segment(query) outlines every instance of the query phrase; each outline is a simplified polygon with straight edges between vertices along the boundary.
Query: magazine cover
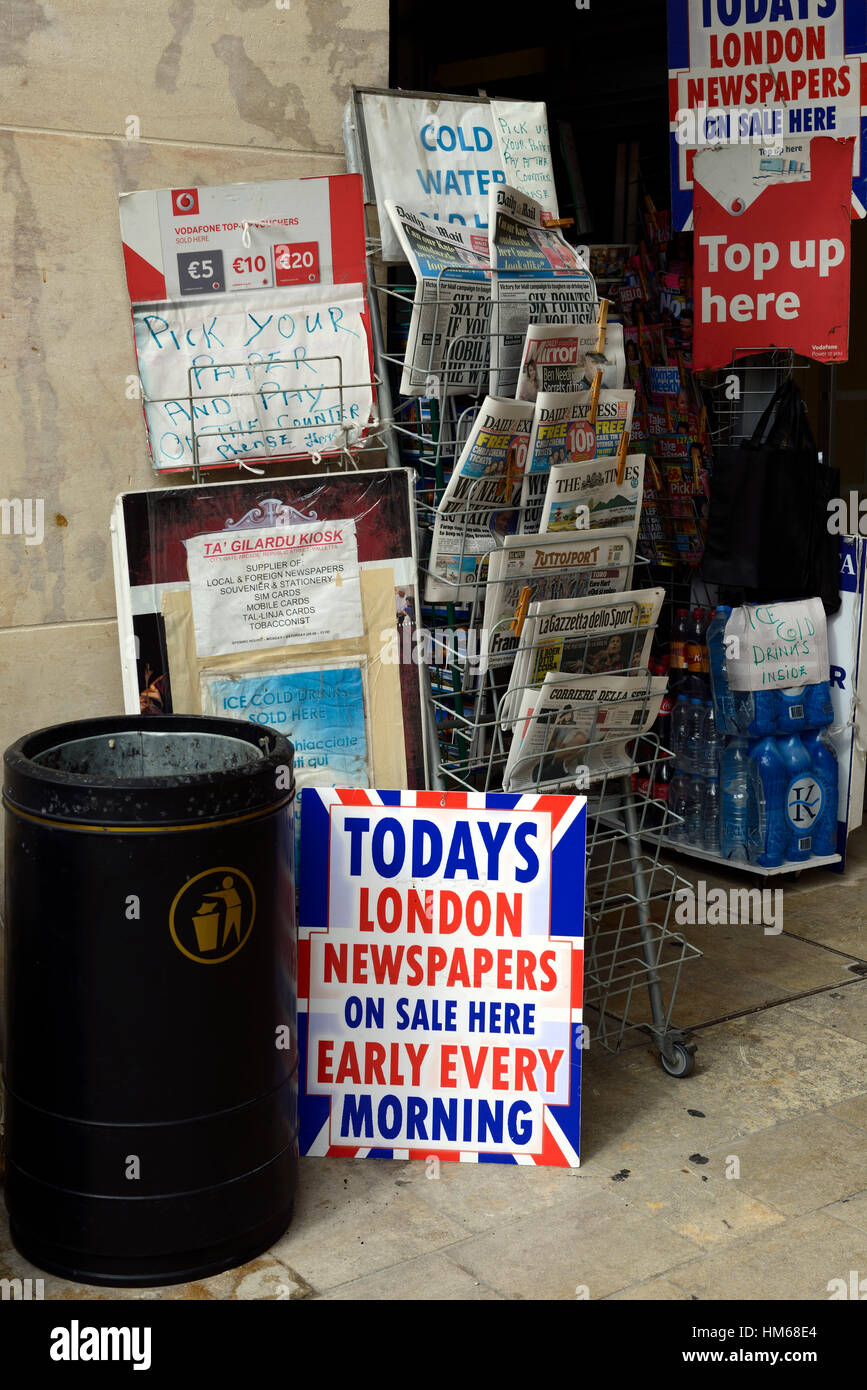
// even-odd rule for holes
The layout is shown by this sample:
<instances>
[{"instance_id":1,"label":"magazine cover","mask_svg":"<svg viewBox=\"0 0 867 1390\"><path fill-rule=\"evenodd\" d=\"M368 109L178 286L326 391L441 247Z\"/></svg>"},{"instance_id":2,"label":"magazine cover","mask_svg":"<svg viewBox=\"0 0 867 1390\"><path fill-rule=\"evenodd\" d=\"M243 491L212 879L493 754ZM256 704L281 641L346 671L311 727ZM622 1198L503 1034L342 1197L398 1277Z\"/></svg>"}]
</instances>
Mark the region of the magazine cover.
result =
<instances>
[{"instance_id":1,"label":"magazine cover","mask_svg":"<svg viewBox=\"0 0 867 1390\"><path fill-rule=\"evenodd\" d=\"M630 588L635 553L632 532L616 528L596 531L591 535L508 536L503 549L493 553L490 557L484 615L489 666L494 667L511 663L520 641L510 628L524 590L530 603L556 599L574 599L624 591Z\"/></svg>"},{"instance_id":2,"label":"magazine cover","mask_svg":"<svg viewBox=\"0 0 867 1390\"><path fill-rule=\"evenodd\" d=\"M517 530L519 502L533 412L532 404L487 396L481 405L438 507L434 527L425 593L425 602L470 602L474 598L483 560L490 552L502 544L506 535Z\"/></svg>"},{"instance_id":3,"label":"magazine cover","mask_svg":"<svg viewBox=\"0 0 867 1390\"><path fill-rule=\"evenodd\" d=\"M647 668L652 640L665 592L662 588L649 588L576 600L549 600L530 604L511 671L508 693L501 710L503 718L512 718L526 689L539 687L548 673L570 675L624 672Z\"/></svg>"},{"instance_id":4,"label":"magazine cover","mask_svg":"<svg viewBox=\"0 0 867 1390\"><path fill-rule=\"evenodd\" d=\"M596 324L582 324L562 325L533 323L528 326L520 367L516 395L518 399L535 401L539 393L564 392L578 392L590 389L599 369L603 373L601 385L606 389L620 390L624 384L626 369L623 325L615 323L606 324L604 331L604 347L602 352L597 351L600 330Z\"/></svg>"},{"instance_id":5,"label":"magazine cover","mask_svg":"<svg viewBox=\"0 0 867 1390\"><path fill-rule=\"evenodd\" d=\"M594 280L575 248L568 244L557 229L545 225L541 205L507 185L492 185L490 192L489 229L492 276L491 355L490 394L504 396L516 393L525 338L529 324L555 324L596 323L598 301Z\"/></svg>"},{"instance_id":6,"label":"magazine cover","mask_svg":"<svg viewBox=\"0 0 867 1390\"><path fill-rule=\"evenodd\" d=\"M549 672L539 690L526 692L510 747L503 778L504 791L534 791L571 786L581 790L595 780L611 775L631 773L634 763L626 744L646 731L654 723L667 687L667 677L590 675L574 677L552 676Z\"/></svg>"},{"instance_id":7,"label":"magazine cover","mask_svg":"<svg viewBox=\"0 0 867 1390\"><path fill-rule=\"evenodd\" d=\"M490 266L487 233L465 230L430 220L389 201L386 205L403 252L415 275L416 285L399 392L405 396L424 396L440 399L448 395L479 392L488 369L490 342Z\"/></svg>"},{"instance_id":8,"label":"magazine cover","mask_svg":"<svg viewBox=\"0 0 867 1390\"><path fill-rule=\"evenodd\" d=\"M537 395L522 488L519 531L524 534L534 534L540 530L549 471L553 466L584 461L599 457L615 457L619 451L623 434L631 432L635 394L633 390L611 391L599 390L595 424L589 423L592 412L592 392L548 392Z\"/></svg>"},{"instance_id":9,"label":"magazine cover","mask_svg":"<svg viewBox=\"0 0 867 1390\"><path fill-rule=\"evenodd\" d=\"M644 454L632 454L625 457L622 478L618 483L619 461L599 456L586 462L557 464L550 469L540 527L543 533L616 526L630 529L633 539L637 539L643 498L645 459Z\"/></svg>"},{"instance_id":10,"label":"magazine cover","mask_svg":"<svg viewBox=\"0 0 867 1390\"><path fill-rule=\"evenodd\" d=\"M117 599L126 711L145 714L222 712L276 727L296 743L299 772L319 766L325 780L345 782L350 766L362 777L414 789L427 785L420 667L398 654L412 648L418 611L412 471L401 468L130 492L117 498L112 523Z\"/></svg>"}]
</instances>

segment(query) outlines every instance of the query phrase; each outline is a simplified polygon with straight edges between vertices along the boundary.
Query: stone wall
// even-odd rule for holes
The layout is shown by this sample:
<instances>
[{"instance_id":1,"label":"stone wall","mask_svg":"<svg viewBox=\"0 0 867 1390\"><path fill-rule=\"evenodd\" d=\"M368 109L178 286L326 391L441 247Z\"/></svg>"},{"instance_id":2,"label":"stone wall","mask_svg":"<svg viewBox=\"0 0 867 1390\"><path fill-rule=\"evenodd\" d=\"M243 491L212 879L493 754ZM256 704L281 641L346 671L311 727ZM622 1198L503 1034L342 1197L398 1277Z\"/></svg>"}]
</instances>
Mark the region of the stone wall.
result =
<instances>
[{"instance_id":1,"label":"stone wall","mask_svg":"<svg viewBox=\"0 0 867 1390\"><path fill-rule=\"evenodd\" d=\"M123 709L108 518L115 495L122 490L159 485L151 469L139 401L125 394L136 368L119 232L117 197L123 191L291 177L343 171L341 116L349 84L386 86L388 69L388 0L231 0L217 5L175 0L122 5L116 0L4 0L0 10L0 259L4 292L0 312L0 497L44 500L44 541L30 545L22 534L0 533L0 749L29 729L70 718L111 714Z\"/></svg>"}]
</instances>

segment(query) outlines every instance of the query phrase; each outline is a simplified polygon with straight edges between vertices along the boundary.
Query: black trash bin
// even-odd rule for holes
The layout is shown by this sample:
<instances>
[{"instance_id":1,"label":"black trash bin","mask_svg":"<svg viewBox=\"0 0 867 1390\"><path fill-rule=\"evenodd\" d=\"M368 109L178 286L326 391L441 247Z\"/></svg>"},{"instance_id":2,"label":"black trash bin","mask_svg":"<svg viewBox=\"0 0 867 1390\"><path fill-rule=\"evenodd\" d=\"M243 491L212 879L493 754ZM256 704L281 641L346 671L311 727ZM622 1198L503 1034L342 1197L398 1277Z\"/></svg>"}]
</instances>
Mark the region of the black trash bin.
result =
<instances>
[{"instance_id":1,"label":"black trash bin","mask_svg":"<svg viewBox=\"0 0 867 1390\"><path fill-rule=\"evenodd\" d=\"M13 1243L35 1265L72 1280L118 1285L154 1285L203 1277L251 1259L279 1238L290 1220L297 1177L297 1075L293 748L283 736L246 721L169 716L88 720L41 730L18 741L5 753L6 868L4 1048L7 1130L7 1198Z\"/></svg>"}]
</instances>

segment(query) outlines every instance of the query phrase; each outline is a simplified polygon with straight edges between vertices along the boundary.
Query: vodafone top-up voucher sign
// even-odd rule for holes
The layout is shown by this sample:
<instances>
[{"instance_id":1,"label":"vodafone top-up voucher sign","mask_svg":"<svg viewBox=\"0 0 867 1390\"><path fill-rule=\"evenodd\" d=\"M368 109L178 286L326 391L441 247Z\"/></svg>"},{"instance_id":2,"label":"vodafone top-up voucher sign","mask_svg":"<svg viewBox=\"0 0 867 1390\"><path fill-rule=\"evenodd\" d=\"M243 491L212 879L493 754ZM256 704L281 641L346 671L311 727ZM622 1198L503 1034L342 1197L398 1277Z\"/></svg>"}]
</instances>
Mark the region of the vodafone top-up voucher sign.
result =
<instances>
[{"instance_id":1,"label":"vodafone top-up voucher sign","mask_svg":"<svg viewBox=\"0 0 867 1390\"><path fill-rule=\"evenodd\" d=\"M585 835L586 802L584 797L350 790L305 788L302 794L303 854L300 885L299 1032L301 1091L301 1152L310 1154L578 1165L579 1146Z\"/></svg>"}]
</instances>

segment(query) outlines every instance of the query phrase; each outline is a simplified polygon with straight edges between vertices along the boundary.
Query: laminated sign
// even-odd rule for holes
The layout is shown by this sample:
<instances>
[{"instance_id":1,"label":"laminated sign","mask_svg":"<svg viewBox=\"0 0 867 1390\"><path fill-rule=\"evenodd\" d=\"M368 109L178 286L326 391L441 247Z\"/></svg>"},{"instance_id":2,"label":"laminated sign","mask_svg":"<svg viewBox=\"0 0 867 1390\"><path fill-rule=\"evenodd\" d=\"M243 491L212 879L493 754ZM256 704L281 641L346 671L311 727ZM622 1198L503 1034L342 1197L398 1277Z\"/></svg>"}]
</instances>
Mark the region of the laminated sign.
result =
<instances>
[{"instance_id":1,"label":"laminated sign","mask_svg":"<svg viewBox=\"0 0 867 1390\"><path fill-rule=\"evenodd\" d=\"M299 947L300 1142L302 1154L578 1166L582 1042L582 985L586 800L582 797L304 788L302 799L301 921Z\"/></svg>"},{"instance_id":2,"label":"laminated sign","mask_svg":"<svg viewBox=\"0 0 867 1390\"><path fill-rule=\"evenodd\" d=\"M823 363L847 361L848 353L851 221L848 208L852 141L817 138L810 143L809 178L782 176L769 183L760 177L761 154L749 146L721 147L698 154L694 164L695 176L695 313L693 369L700 370L728 365L740 354L781 347Z\"/></svg>"}]
</instances>

